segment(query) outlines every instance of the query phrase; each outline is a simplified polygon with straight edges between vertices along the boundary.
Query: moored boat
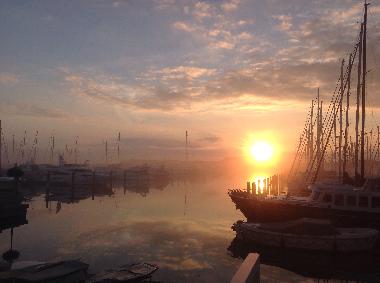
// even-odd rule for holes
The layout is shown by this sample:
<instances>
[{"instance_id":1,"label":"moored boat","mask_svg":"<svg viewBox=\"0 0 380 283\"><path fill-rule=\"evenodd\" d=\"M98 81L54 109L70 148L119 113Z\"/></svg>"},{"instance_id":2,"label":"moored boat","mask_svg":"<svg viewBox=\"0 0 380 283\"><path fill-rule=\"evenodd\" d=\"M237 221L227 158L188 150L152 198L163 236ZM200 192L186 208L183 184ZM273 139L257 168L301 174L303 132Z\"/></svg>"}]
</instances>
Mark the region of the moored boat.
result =
<instances>
[{"instance_id":1,"label":"moored boat","mask_svg":"<svg viewBox=\"0 0 380 283\"><path fill-rule=\"evenodd\" d=\"M236 208L241 210L249 222L273 222L290 221L305 217L312 218L329 219L334 224L338 226L350 227L354 226L361 227L380 228L380 178L369 179L362 187L355 187L351 185L323 184L317 184L310 186L311 194L307 197L296 197L284 195L276 196L263 196L241 191L229 191L229 195L234 203L236 204Z\"/></svg>"},{"instance_id":2,"label":"moored boat","mask_svg":"<svg viewBox=\"0 0 380 283\"><path fill-rule=\"evenodd\" d=\"M31 282L58 283L76 283L83 282L87 279L87 274L88 264L82 262L77 260L71 260L69 261L64 261L49 263L32 263L31 265L21 266L14 266L11 270L2 272L0 274L0 282L25 283Z\"/></svg>"},{"instance_id":3,"label":"moored boat","mask_svg":"<svg viewBox=\"0 0 380 283\"><path fill-rule=\"evenodd\" d=\"M374 246L379 235L378 230L367 228L337 228L328 221L324 220L303 218L295 221L279 223L264 224L248 223L240 221L234 224L233 229L237 232L237 236L241 238L245 241L268 246L282 248L326 252L337 252L342 253L359 252L371 250Z\"/></svg>"},{"instance_id":4,"label":"moored boat","mask_svg":"<svg viewBox=\"0 0 380 283\"><path fill-rule=\"evenodd\" d=\"M369 3L365 2L363 21L360 25L358 40L349 56L346 72L344 72L344 60L342 60L341 70L337 85L324 117L322 115L322 100L320 102L319 89L317 99L317 116L313 117L314 99L311 107L288 177L288 192L292 193L297 192L308 193L307 189L311 188L311 193L308 197L280 196L268 196L256 195L241 191L230 191L229 196L250 222L277 222L294 220L305 217L312 218L329 219L336 225L340 227L368 227L380 229L380 177L373 178L375 172L373 159L368 153L365 157L365 150L372 146L369 141L365 139L366 132L365 121L365 109L367 62L366 52L367 44L367 13ZM356 96L357 100L355 131L355 144L350 143L348 139L350 135L349 106L351 75L354 71L353 66L357 66L357 86ZM343 132L343 117L344 99L346 103L345 128ZM314 127L316 123L317 139L314 145ZM379 156L380 142L378 138L378 144L375 156ZM333 171L325 171L326 175L322 177L324 168ZM331 147L331 162L328 157ZM361 129L359 129L359 120L361 120ZM347 150L351 146L351 155ZM339 132L336 130L339 122ZM325 183L320 182L325 179ZM359 61L356 65L355 60Z\"/></svg>"},{"instance_id":5,"label":"moored boat","mask_svg":"<svg viewBox=\"0 0 380 283\"><path fill-rule=\"evenodd\" d=\"M87 281L89 283L101 283L110 282L108 283L115 282L113 283L120 282L140 282L146 279L151 278L152 274L158 270L158 266L152 264L146 263L138 263L136 264L127 265L114 269L106 270L94 276Z\"/></svg>"}]
</instances>

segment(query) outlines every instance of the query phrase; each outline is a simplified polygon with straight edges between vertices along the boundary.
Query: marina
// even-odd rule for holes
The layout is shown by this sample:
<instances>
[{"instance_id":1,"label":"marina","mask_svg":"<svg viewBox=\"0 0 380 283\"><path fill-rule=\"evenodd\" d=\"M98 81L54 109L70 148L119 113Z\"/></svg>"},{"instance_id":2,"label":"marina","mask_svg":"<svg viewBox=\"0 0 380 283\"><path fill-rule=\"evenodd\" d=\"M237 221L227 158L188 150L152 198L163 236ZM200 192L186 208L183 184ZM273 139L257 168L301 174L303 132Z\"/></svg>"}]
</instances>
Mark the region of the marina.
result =
<instances>
[{"instance_id":1,"label":"marina","mask_svg":"<svg viewBox=\"0 0 380 283\"><path fill-rule=\"evenodd\" d=\"M73 2L36 0L0 3L0 35L4 40L0 48L0 184L0 283L129 283L144 282L165 283L354 282L380 282L380 134L379 65L380 5L379 1L251 1L230 0L214 1L157 0L153 1L77 1Z\"/></svg>"}]
</instances>

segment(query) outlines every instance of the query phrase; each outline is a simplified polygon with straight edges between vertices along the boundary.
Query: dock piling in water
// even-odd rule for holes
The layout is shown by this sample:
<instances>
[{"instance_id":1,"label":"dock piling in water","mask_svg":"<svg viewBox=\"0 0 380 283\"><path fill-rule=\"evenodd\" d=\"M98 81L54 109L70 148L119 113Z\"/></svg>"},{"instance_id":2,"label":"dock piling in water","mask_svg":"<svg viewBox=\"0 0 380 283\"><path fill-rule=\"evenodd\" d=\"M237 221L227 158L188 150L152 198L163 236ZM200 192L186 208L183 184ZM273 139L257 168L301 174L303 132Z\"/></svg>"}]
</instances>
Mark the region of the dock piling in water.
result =
<instances>
[{"instance_id":1,"label":"dock piling in water","mask_svg":"<svg viewBox=\"0 0 380 283\"><path fill-rule=\"evenodd\" d=\"M92 175L92 200L94 200L94 195L96 182L95 177L95 170L93 170Z\"/></svg>"}]
</instances>

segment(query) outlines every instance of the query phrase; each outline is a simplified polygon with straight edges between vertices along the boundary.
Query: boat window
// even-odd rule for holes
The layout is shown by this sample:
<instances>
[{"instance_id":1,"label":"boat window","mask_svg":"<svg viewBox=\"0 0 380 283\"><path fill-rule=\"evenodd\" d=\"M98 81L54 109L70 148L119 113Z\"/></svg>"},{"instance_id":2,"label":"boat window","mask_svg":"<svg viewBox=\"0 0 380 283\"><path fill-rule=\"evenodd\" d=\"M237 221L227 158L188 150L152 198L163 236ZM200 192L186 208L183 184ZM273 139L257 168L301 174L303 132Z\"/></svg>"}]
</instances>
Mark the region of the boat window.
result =
<instances>
[{"instance_id":1,"label":"boat window","mask_svg":"<svg viewBox=\"0 0 380 283\"><path fill-rule=\"evenodd\" d=\"M332 200L332 195L330 194L324 194L323 197L323 202L331 202Z\"/></svg>"},{"instance_id":2,"label":"boat window","mask_svg":"<svg viewBox=\"0 0 380 283\"><path fill-rule=\"evenodd\" d=\"M372 208L380 208L380 197L373 197L372 200Z\"/></svg>"},{"instance_id":3,"label":"boat window","mask_svg":"<svg viewBox=\"0 0 380 283\"><path fill-rule=\"evenodd\" d=\"M352 195L348 195L346 198L346 202L348 206L356 206L356 196Z\"/></svg>"},{"instance_id":4,"label":"boat window","mask_svg":"<svg viewBox=\"0 0 380 283\"><path fill-rule=\"evenodd\" d=\"M338 206L343 206L344 204L344 195L342 194L336 194L334 197L334 204Z\"/></svg>"},{"instance_id":5,"label":"boat window","mask_svg":"<svg viewBox=\"0 0 380 283\"><path fill-rule=\"evenodd\" d=\"M359 196L359 207L368 207L368 197L366 196Z\"/></svg>"}]
</instances>

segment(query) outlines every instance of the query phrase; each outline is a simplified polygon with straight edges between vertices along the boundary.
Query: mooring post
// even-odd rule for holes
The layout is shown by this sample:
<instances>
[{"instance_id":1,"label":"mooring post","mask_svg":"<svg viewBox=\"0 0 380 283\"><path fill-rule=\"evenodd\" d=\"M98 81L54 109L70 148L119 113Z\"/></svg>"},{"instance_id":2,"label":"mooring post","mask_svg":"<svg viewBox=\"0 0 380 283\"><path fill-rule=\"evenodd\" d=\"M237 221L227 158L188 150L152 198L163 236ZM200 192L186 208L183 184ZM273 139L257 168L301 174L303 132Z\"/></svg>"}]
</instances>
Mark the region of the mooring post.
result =
<instances>
[{"instance_id":1,"label":"mooring post","mask_svg":"<svg viewBox=\"0 0 380 283\"><path fill-rule=\"evenodd\" d=\"M109 177L110 179L110 187L112 190L113 186L113 172L111 169Z\"/></svg>"},{"instance_id":2,"label":"mooring post","mask_svg":"<svg viewBox=\"0 0 380 283\"><path fill-rule=\"evenodd\" d=\"M95 185L96 184L95 181L95 170L93 170L92 175L92 200L94 200Z\"/></svg>"},{"instance_id":3,"label":"mooring post","mask_svg":"<svg viewBox=\"0 0 380 283\"><path fill-rule=\"evenodd\" d=\"M48 208L48 204L50 193L50 171L47 172L46 181L46 185L45 183L46 187L45 196L46 208Z\"/></svg>"},{"instance_id":4,"label":"mooring post","mask_svg":"<svg viewBox=\"0 0 380 283\"><path fill-rule=\"evenodd\" d=\"M124 170L123 175L123 181L124 195L126 194L126 170Z\"/></svg>"},{"instance_id":5,"label":"mooring post","mask_svg":"<svg viewBox=\"0 0 380 283\"><path fill-rule=\"evenodd\" d=\"M264 189L264 195L268 194L267 193L267 185L266 178L263 179Z\"/></svg>"},{"instance_id":6,"label":"mooring post","mask_svg":"<svg viewBox=\"0 0 380 283\"><path fill-rule=\"evenodd\" d=\"M74 194L75 178L75 171L72 172L71 185L71 194L73 200L74 198Z\"/></svg>"}]
</instances>

